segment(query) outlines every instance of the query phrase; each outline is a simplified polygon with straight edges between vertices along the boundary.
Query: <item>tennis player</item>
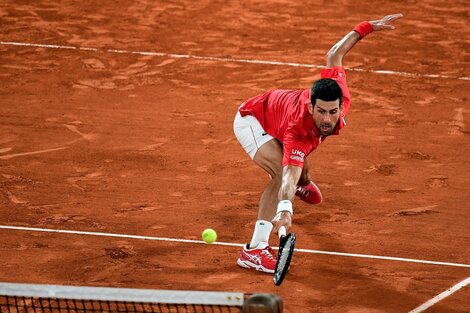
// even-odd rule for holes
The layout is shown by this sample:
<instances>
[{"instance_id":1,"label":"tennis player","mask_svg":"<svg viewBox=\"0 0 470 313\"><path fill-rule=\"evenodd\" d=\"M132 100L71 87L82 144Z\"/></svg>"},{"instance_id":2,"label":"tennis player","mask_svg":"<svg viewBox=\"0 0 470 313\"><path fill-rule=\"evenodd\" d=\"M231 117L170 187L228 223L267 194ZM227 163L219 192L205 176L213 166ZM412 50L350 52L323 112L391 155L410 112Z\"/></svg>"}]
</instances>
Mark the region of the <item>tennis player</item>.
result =
<instances>
[{"instance_id":1,"label":"tennis player","mask_svg":"<svg viewBox=\"0 0 470 313\"><path fill-rule=\"evenodd\" d=\"M245 245L237 261L239 266L273 274L277 258L276 254L269 245L270 233L277 233L280 227L285 226L288 230L292 225L293 203L295 195L307 203L318 204L322 202L322 194L310 177L306 157L322 143L328 136L337 135L346 124L345 117L349 110L351 98L346 81L346 74L343 68L343 58L359 41L374 31L393 30L392 22L402 17L402 14L392 14L377 20L361 22L350 32L333 46L326 55L326 68L321 71L321 78L313 84L311 88L302 90L272 90L249 99L240 106L234 121L234 132L239 142L255 163L270 175L270 180L266 186L259 202L258 220L255 225L254 232L250 243Z\"/></svg>"}]
</instances>

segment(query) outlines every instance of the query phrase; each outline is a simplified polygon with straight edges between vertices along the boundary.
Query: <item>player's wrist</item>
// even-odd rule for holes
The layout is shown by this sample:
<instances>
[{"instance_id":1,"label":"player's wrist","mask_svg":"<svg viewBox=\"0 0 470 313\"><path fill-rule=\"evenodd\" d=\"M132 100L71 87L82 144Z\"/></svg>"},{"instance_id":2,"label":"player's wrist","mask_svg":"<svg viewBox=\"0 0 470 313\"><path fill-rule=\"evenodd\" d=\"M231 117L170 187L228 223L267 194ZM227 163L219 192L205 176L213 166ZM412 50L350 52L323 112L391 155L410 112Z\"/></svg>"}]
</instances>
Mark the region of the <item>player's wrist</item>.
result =
<instances>
[{"instance_id":1,"label":"player's wrist","mask_svg":"<svg viewBox=\"0 0 470 313\"><path fill-rule=\"evenodd\" d=\"M374 31L373 26L370 22L366 21L363 21L355 26L353 30L354 31L360 35L361 39L362 39L372 32Z\"/></svg>"},{"instance_id":2,"label":"player's wrist","mask_svg":"<svg viewBox=\"0 0 470 313\"><path fill-rule=\"evenodd\" d=\"M279 216L283 213L286 212L291 214L289 215L293 215L293 206L291 201L289 200L280 200L277 206L277 210L276 215Z\"/></svg>"}]
</instances>

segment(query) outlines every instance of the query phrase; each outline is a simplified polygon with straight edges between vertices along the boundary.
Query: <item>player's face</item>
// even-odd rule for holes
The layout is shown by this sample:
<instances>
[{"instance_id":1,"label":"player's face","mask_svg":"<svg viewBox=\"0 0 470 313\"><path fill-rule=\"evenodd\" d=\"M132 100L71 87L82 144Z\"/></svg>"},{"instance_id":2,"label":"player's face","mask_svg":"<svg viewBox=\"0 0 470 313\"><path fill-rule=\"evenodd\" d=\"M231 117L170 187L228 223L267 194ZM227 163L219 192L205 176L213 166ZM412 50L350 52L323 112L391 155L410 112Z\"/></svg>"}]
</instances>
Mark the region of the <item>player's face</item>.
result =
<instances>
[{"instance_id":1,"label":"player's face","mask_svg":"<svg viewBox=\"0 0 470 313\"><path fill-rule=\"evenodd\" d=\"M341 110L339 106L339 99L334 101L324 101L320 99L316 99L315 105L313 108L310 104L310 113L312 114L314 122L319 131L322 136L326 136L331 135L338 121L340 116Z\"/></svg>"}]
</instances>

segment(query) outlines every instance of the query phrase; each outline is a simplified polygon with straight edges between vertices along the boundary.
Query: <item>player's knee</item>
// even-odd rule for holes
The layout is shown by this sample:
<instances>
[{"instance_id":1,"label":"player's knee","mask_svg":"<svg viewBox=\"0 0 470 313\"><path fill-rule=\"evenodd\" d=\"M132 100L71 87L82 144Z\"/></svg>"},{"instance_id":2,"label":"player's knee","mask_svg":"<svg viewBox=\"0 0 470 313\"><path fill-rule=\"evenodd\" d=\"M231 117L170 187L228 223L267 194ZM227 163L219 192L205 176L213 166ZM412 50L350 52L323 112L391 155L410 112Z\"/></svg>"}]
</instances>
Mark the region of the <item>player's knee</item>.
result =
<instances>
[{"instance_id":1,"label":"player's knee","mask_svg":"<svg viewBox=\"0 0 470 313\"><path fill-rule=\"evenodd\" d=\"M280 184L282 180L282 171L271 170L270 176L269 174L271 180L276 182Z\"/></svg>"},{"instance_id":2,"label":"player's knee","mask_svg":"<svg viewBox=\"0 0 470 313\"><path fill-rule=\"evenodd\" d=\"M278 163L276 162L271 162L265 164L265 166L262 166L263 169L268 172L270 179L273 180L277 181L281 181L282 177L282 166L275 163Z\"/></svg>"}]
</instances>

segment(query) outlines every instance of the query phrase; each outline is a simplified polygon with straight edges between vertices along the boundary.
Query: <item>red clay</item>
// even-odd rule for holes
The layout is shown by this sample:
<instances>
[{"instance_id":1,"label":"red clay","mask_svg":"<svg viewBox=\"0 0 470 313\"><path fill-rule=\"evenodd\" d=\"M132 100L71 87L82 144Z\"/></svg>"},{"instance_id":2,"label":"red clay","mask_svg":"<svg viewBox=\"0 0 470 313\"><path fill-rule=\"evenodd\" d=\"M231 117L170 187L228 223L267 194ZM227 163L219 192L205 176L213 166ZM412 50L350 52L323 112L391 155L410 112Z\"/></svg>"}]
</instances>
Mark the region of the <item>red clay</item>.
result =
<instances>
[{"instance_id":1,"label":"red clay","mask_svg":"<svg viewBox=\"0 0 470 313\"><path fill-rule=\"evenodd\" d=\"M347 126L340 136L327 141L310 156L311 172L324 197L324 203L314 208L297 200L294 221L299 248L381 255L470 264L468 203L469 133L469 81L455 78L470 76L468 8L467 1L409 1L381 3L338 1L340 2L270 1L219 2L215 1L153 1L100 3L4 1L0 6L1 41L65 45L100 48L100 52L0 45L0 225L10 225L196 239L207 226L216 229L222 242L242 243L250 239L259 195L267 179L236 142L231 125L238 105L245 99L271 88L305 88L319 76L318 69L109 53L104 49L116 49L297 62L323 65L325 51L359 21L401 11L405 15L394 32L370 35L347 56L344 66L364 69L447 75L452 78L421 78L347 71L352 103ZM277 293L284 298L286 312L407 312L469 276L470 268L463 268L297 253L285 283L276 289L270 275L247 271L235 266L239 248L6 230L0 230L0 281L173 289L222 290ZM465 287L426 312L470 312L470 295Z\"/></svg>"}]
</instances>

